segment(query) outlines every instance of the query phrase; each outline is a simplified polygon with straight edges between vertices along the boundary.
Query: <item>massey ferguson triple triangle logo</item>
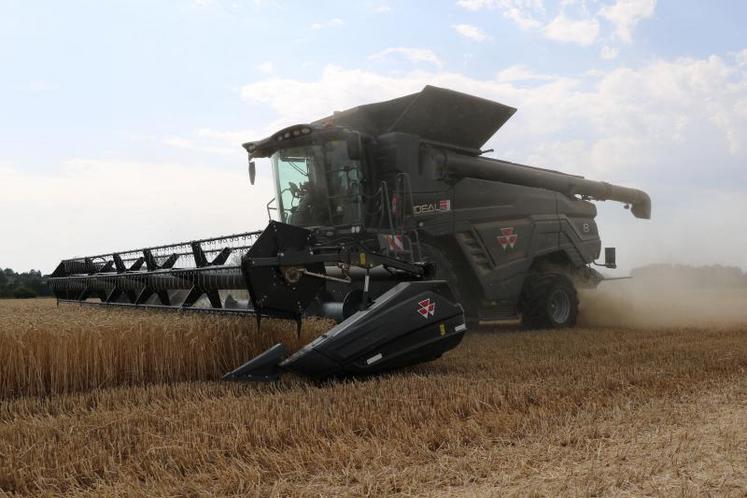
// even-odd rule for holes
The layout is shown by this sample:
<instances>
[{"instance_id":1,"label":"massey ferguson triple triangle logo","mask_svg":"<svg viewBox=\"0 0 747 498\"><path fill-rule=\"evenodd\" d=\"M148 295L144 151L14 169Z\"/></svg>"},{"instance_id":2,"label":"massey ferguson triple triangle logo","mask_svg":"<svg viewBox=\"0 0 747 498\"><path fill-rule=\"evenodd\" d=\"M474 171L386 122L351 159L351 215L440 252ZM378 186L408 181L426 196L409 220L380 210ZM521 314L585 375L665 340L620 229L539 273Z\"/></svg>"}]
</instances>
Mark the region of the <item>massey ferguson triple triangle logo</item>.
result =
<instances>
[{"instance_id":1,"label":"massey ferguson triple triangle logo","mask_svg":"<svg viewBox=\"0 0 747 498\"><path fill-rule=\"evenodd\" d=\"M504 251L508 249L514 249L515 245L518 240L518 235L514 233L514 228L512 227L500 228L501 234L496 238Z\"/></svg>"},{"instance_id":2,"label":"massey ferguson triple triangle logo","mask_svg":"<svg viewBox=\"0 0 747 498\"><path fill-rule=\"evenodd\" d=\"M436 303L431 301L431 299L425 299L418 302L418 306L419 306L417 310L420 315L425 319L435 314Z\"/></svg>"}]
</instances>

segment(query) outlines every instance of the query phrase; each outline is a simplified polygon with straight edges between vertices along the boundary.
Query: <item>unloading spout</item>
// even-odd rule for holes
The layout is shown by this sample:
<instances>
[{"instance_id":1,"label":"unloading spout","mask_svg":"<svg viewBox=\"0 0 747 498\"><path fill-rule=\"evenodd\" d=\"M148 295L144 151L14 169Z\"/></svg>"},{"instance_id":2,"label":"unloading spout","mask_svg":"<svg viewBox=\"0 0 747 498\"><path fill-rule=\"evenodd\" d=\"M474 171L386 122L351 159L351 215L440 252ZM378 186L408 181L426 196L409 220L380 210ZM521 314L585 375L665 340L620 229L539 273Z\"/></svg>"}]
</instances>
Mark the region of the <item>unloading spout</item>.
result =
<instances>
[{"instance_id":1,"label":"unloading spout","mask_svg":"<svg viewBox=\"0 0 747 498\"><path fill-rule=\"evenodd\" d=\"M641 190L615 185L610 183L590 180L580 176L567 174L557 171L533 167L505 161L473 156L446 151L443 168L447 175L458 178L468 177L552 190L570 196L577 195L595 200L612 200L630 205L633 215L638 218L651 219L651 201L649 195Z\"/></svg>"}]
</instances>

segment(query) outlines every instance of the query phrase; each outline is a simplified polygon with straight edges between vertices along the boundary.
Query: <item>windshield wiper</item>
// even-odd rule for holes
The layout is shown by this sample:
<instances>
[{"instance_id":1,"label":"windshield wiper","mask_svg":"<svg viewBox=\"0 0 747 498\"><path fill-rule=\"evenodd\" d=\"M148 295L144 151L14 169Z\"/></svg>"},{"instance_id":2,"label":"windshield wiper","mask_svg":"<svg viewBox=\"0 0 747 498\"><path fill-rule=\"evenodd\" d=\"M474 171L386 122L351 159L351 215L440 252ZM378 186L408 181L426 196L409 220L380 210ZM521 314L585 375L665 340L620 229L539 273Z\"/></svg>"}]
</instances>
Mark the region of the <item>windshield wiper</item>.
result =
<instances>
[{"instance_id":1,"label":"windshield wiper","mask_svg":"<svg viewBox=\"0 0 747 498\"><path fill-rule=\"evenodd\" d=\"M293 168L300 174L308 178L309 176L308 170L306 171L305 171L295 163L292 161L285 161L287 165L288 164Z\"/></svg>"}]
</instances>

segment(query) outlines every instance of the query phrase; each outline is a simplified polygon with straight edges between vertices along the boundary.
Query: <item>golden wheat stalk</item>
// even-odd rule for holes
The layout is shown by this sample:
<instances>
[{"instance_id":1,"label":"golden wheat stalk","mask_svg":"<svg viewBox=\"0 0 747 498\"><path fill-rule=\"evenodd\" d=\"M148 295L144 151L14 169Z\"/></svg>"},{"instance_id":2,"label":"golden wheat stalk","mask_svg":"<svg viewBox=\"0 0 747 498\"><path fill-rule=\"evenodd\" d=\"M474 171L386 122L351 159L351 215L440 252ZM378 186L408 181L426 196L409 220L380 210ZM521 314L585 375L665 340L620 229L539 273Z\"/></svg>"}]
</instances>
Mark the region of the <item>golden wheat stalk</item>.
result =
<instances>
[{"instance_id":1,"label":"golden wheat stalk","mask_svg":"<svg viewBox=\"0 0 747 498\"><path fill-rule=\"evenodd\" d=\"M292 350L328 329L331 324L320 320L304 321L301 338L297 337L295 323L275 320L265 320L259 332L254 318L244 317L144 312L140 310L112 310L65 305L58 307L40 306L38 302L6 303L0 308L0 323L5 324L0 335L0 398L30 395L58 394L102 387L178 381L215 379L277 342L285 342Z\"/></svg>"}]
</instances>

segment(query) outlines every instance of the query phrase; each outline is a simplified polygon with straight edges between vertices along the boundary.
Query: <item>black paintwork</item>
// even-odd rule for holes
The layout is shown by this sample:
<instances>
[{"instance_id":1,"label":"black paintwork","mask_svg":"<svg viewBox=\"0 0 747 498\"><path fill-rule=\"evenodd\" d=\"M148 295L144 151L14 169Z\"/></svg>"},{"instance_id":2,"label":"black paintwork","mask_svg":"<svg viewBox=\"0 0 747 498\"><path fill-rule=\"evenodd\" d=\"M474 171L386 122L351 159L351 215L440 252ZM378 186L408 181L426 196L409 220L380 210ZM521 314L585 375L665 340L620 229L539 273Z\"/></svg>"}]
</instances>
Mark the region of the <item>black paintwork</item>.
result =
<instances>
[{"instance_id":1,"label":"black paintwork","mask_svg":"<svg viewBox=\"0 0 747 498\"><path fill-rule=\"evenodd\" d=\"M107 304L153 307L159 309L206 309L195 306L200 299L208 301L209 310L299 319L305 314L320 314L342 321L334 328L290 357L280 344L228 374L227 378L274 380L282 369L318 378L372 373L434 359L458 344L466 329L464 312L455 296L470 297L471 320L513 317L523 284L529 272L551 268L593 286L600 276L588 266L599 257L601 246L592 200L615 200L629 204L635 217L650 218L650 198L641 191L553 171L483 157L480 147L516 112L511 107L453 91L427 86L422 92L385 102L360 106L311 123L288 127L265 139L244 144L250 158L270 156L285 148L324 150L320 145L334 145L352 162L332 165L314 156L331 175L356 169L356 189L322 197L309 180L302 190L331 203L324 210L345 215L335 219L356 219L346 208L362 205L362 219L344 226L294 226L272 221L265 231L62 261L49 280L58 299L84 302L93 297ZM420 246L442 253L438 259L449 263L448 281L430 280L440 273ZM237 289L247 290L250 298L238 300L227 292Z\"/></svg>"},{"instance_id":2,"label":"black paintwork","mask_svg":"<svg viewBox=\"0 0 747 498\"><path fill-rule=\"evenodd\" d=\"M442 354L457 345L463 337L466 327L462 308L455 301L447 282L441 281L401 282L380 296L367 308L358 312L306 346L280 364L282 368L318 378L344 374L367 374L384 371L438 358Z\"/></svg>"},{"instance_id":3,"label":"black paintwork","mask_svg":"<svg viewBox=\"0 0 747 498\"><path fill-rule=\"evenodd\" d=\"M224 375L223 380L249 380L265 382L277 380L282 372L279 365L289 354L286 346L280 343L275 345L263 353L248 361L232 371Z\"/></svg>"}]
</instances>

